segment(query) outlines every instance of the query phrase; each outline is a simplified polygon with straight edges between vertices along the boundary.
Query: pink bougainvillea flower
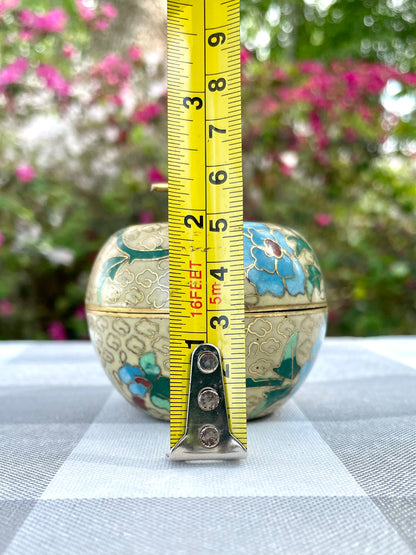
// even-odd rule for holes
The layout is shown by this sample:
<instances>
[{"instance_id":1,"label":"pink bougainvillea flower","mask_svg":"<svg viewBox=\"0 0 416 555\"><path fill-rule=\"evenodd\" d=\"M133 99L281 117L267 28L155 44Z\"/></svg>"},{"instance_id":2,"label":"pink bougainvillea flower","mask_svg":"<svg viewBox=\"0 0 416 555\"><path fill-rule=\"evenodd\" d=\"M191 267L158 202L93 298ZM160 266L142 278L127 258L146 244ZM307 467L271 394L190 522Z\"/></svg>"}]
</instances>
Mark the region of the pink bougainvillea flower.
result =
<instances>
[{"instance_id":1,"label":"pink bougainvillea flower","mask_svg":"<svg viewBox=\"0 0 416 555\"><path fill-rule=\"evenodd\" d=\"M136 45L132 45L128 50L128 56L130 59L131 60L135 62L140 60L142 56L142 52L140 48Z\"/></svg>"},{"instance_id":2,"label":"pink bougainvillea flower","mask_svg":"<svg viewBox=\"0 0 416 555\"><path fill-rule=\"evenodd\" d=\"M279 171L284 175L288 176L292 175L293 171L293 168L290 166L281 161L279 163Z\"/></svg>"},{"instance_id":3,"label":"pink bougainvillea flower","mask_svg":"<svg viewBox=\"0 0 416 555\"><path fill-rule=\"evenodd\" d=\"M112 4L110 3L106 3L101 6L101 11L107 18L112 19L116 18L118 15L118 11L116 7Z\"/></svg>"},{"instance_id":4,"label":"pink bougainvillea flower","mask_svg":"<svg viewBox=\"0 0 416 555\"><path fill-rule=\"evenodd\" d=\"M4 316L10 316L14 311L14 307L12 303L6 299L1 299L0 302L0 313Z\"/></svg>"},{"instance_id":5,"label":"pink bougainvillea flower","mask_svg":"<svg viewBox=\"0 0 416 555\"><path fill-rule=\"evenodd\" d=\"M100 76L110 85L115 86L120 86L125 84L131 75L132 69L129 63L125 61L119 56L116 54L108 54L97 64L93 70L93 74Z\"/></svg>"},{"instance_id":6,"label":"pink bougainvillea flower","mask_svg":"<svg viewBox=\"0 0 416 555\"><path fill-rule=\"evenodd\" d=\"M77 0L76 4L80 17L85 21L92 24L94 29L99 30L104 30L108 28L111 20L116 18L118 15L118 10L114 5L108 2L102 5L98 11L93 7L89 6L85 0Z\"/></svg>"},{"instance_id":7,"label":"pink bougainvillea flower","mask_svg":"<svg viewBox=\"0 0 416 555\"><path fill-rule=\"evenodd\" d=\"M15 170L15 174L20 181L26 183L31 182L36 176L36 172L34 168L30 164L24 163L22 163L17 166Z\"/></svg>"},{"instance_id":8,"label":"pink bougainvillea flower","mask_svg":"<svg viewBox=\"0 0 416 555\"><path fill-rule=\"evenodd\" d=\"M29 63L26 58L18 58L16 61L0 70L0 92L4 90L7 85L19 82L21 78L26 71L28 67Z\"/></svg>"},{"instance_id":9,"label":"pink bougainvillea flower","mask_svg":"<svg viewBox=\"0 0 416 555\"><path fill-rule=\"evenodd\" d=\"M142 211L139 216L139 222L145 224L154 222L154 216L153 212L149 210L144 210L146 211Z\"/></svg>"},{"instance_id":10,"label":"pink bougainvillea flower","mask_svg":"<svg viewBox=\"0 0 416 555\"><path fill-rule=\"evenodd\" d=\"M333 323L338 321L340 318L340 316L339 311L335 310L331 310L328 314L328 320Z\"/></svg>"},{"instance_id":11,"label":"pink bougainvillea flower","mask_svg":"<svg viewBox=\"0 0 416 555\"><path fill-rule=\"evenodd\" d=\"M74 56L76 52L76 50L72 43L65 43L62 47L62 52L64 56L70 59L72 59Z\"/></svg>"},{"instance_id":12,"label":"pink bougainvillea flower","mask_svg":"<svg viewBox=\"0 0 416 555\"><path fill-rule=\"evenodd\" d=\"M323 227L327 227L333 222L333 218L331 214L325 213L319 213L315 214L314 219L318 226Z\"/></svg>"},{"instance_id":13,"label":"pink bougainvillea flower","mask_svg":"<svg viewBox=\"0 0 416 555\"><path fill-rule=\"evenodd\" d=\"M329 139L327 135L324 127L320 118L318 114L315 111L310 114L310 121L311 127L316 138L318 145L321 149L325 149L329 143Z\"/></svg>"},{"instance_id":14,"label":"pink bougainvillea flower","mask_svg":"<svg viewBox=\"0 0 416 555\"><path fill-rule=\"evenodd\" d=\"M20 0L2 0L4 1L0 1L0 16L6 11L15 9L20 3Z\"/></svg>"},{"instance_id":15,"label":"pink bougainvillea flower","mask_svg":"<svg viewBox=\"0 0 416 555\"><path fill-rule=\"evenodd\" d=\"M308 60L301 62L299 65L300 70L304 73L317 74L324 73L325 71L325 66L319 62L317 62L313 60Z\"/></svg>"},{"instance_id":16,"label":"pink bougainvillea flower","mask_svg":"<svg viewBox=\"0 0 416 555\"><path fill-rule=\"evenodd\" d=\"M322 149L326 149L328 147L329 143L329 137L325 134L321 134L317 139L318 146Z\"/></svg>"},{"instance_id":17,"label":"pink bougainvillea flower","mask_svg":"<svg viewBox=\"0 0 416 555\"><path fill-rule=\"evenodd\" d=\"M277 81L282 81L286 80L288 76L286 72L279 68L277 68L273 71L273 75L274 79L279 80Z\"/></svg>"},{"instance_id":18,"label":"pink bougainvillea flower","mask_svg":"<svg viewBox=\"0 0 416 555\"><path fill-rule=\"evenodd\" d=\"M19 23L27 30L35 30L44 33L60 33L65 29L68 17L65 11L59 8L58 8L41 15L38 15L29 10L22 10L19 15Z\"/></svg>"},{"instance_id":19,"label":"pink bougainvillea flower","mask_svg":"<svg viewBox=\"0 0 416 555\"><path fill-rule=\"evenodd\" d=\"M94 29L102 31L108 29L108 28L110 24L108 20L104 19L98 19L96 20L95 20L93 25L94 27Z\"/></svg>"},{"instance_id":20,"label":"pink bougainvillea flower","mask_svg":"<svg viewBox=\"0 0 416 555\"><path fill-rule=\"evenodd\" d=\"M52 321L49 325L47 329L47 332L49 336L52 340L66 340L67 338L67 333L65 328L62 322L56 321Z\"/></svg>"},{"instance_id":21,"label":"pink bougainvillea flower","mask_svg":"<svg viewBox=\"0 0 416 555\"><path fill-rule=\"evenodd\" d=\"M347 127L344 132L346 141L350 142L354 142L357 138L357 134L358 135L356 130L350 127Z\"/></svg>"},{"instance_id":22,"label":"pink bougainvillea flower","mask_svg":"<svg viewBox=\"0 0 416 555\"><path fill-rule=\"evenodd\" d=\"M416 86L416 73L407 73L402 76L402 80L407 84L414 86Z\"/></svg>"},{"instance_id":23,"label":"pink bougainvillea flower","mask_svg":"<svg viewBox=\"0 0 416 555\"><path fill-rule=\"evenodd\" d=\"M79 320L85 320L86 316L86 313L85 306L81 305L75 310L74 314L75 318Z\"/></svg>"},{"instance_id":24,"label":"pink bougainvillea flower","mask_svg":"<svg viewBox=\"0 0 416 555\"><path fill-rule=\"evenodd\" d=\"M20 24L25 27L32 28L34 25L36 19L36 15L31 11L26 9L21 11L20 12L18 18Z\"/></svg>"},{"instance_id":25,"label":"pink bougainvillea flower","mask_svg":"<svg viewBox=\"0 0 416 555\"><path fill-rule=\"evenodd\" d=\"M315 134L319 134L323 132L324 128L323 127L322 122L318 114L315 111L311 113L309 118L312 129Z\"/></svg>"},{"instance_id":26,"label":"pink bougainvillea flower","mask_svg":"<svg viewBox=\"0 0 416 555\"><path fill-rule=\"evenodd\" d=\"M134 121L141 124L145 124L149 123L155 119L160 113L162 109L161 105L156 103L152 103L143 106L140 108L133 114L132 119Z\"/></svg>"},{"instance_id":27,"label":"pink bougainvillea flower","mask_svg":"<svg viewBox=\"0 0 416 555\"><path fill-rule=\"evenodd\" d=\"M307 91L302 87L292 87L294 88L286 87L279 87L278 92L281 99L285 102L292 103L307 99Z\"/></svg>"},{"instance_id":28,"label":"pink bougainvillea flower","mask_svg":"<svg viewBox=\"0 0 416 555\"><path fill-rule=\"evenodd\" d=\"M146 174L147 178L151 183L155 183L164 182L167 180L166 176L156 167L153 167L149 168Z\"/></svg>"},{"instance_id":29,"label":"pink bougainvillea flower","mask_svg":"<svg viewBox=\"0 0 416 555\"><path fill-rule=\"evenodd\" d=\"M33 31L32 31L25 29L19 32L19 38L23 41L28 41L32 39L34 35Z\"/></svg>"},{"instance_id":30,"label":"pink bougainvillea flower","mask_svg":"<svg viewBox=\"0 0 416 555\"><path fill-rule=\"evenodd\" d=\"M86 2L83 1L85 0L77 0L76 3L77 8L80 16L84 21L90 21L92 20L96 17L96 13L95 8L88 6Z\"/></svg>"},{"instance_id":31,"label":"pink bougainvillea flower","mask_svg":"<svg viewBox=\"0 0 416 555\"><path fill-rule=\"evenodd\" d=\"M116 94L114 95L110 95L108 98L108 100L116 106L122 106L123 104L123 99L120 95Z\"/></svg>"},{"instance_id":32,"label":"pink bougainvillea flower","mask_svg":"<svg viewBox=\"0 0 416 555\"><path fill-rule=\"evenodd\" d=\"M324 151L320 150L317 150L314 155L314 156L316 160L321 166L328 167L329 165L329 160L327 155Z\"/></svg>"},{"instance_id":33,"label":"pink bougainvillea flower","mask_svg":"<svg viewBox=\"0 0 416 555\"><path fill-rule=\"evenodd\" d=\"M40 64L36 71L38 77L44 80L48 88L52 90L60 97L65 97L69 96L70 92L70 85L55 67L47 64Z\"/></svg>"},{"instance_id":34,"label":"pink bougainvillea flower","mask_svg":"<svg viewBox=\"0 0 416 555\"><path fill-rule=\"evenodd\" d=\"M66 12L61 9L57 8L45 14L37 16L35 24L36 29L42 32L58 33L62 32L65 28L67 23L68 18Z\"/></svg>"},{"instance_id":35,"label":"pink bougainvillea flower","mask_svg":"<svg viewBox=\"0 0 416 555\"><path fill-rule=\"evenodd\" d=\"M261 104L262 112L266 115L268 116L276 113L279 107L279 103L278 102L273 96L269 95L262 99Z\"/></svg>"},{"instance_id":36,"label":"pink bougainvillea flower","mask_svg":"<svg viewBox=\"0 0 416 555\"><path fill-rule=\"evenodd\" d=\"M371 120L372 115L371 110L367 107L369 106L361 105L358 107L358 111L363 120L367 122Z\"/></svg>"},{"instance_id":37,"label":"pink bougainvillea flower","mask_svg":"<svg viewBox=\"0 0 416 555\"><path fill-rule=\"evenodd\" d=\"M248 50L244 48L241 48L240 58L241 60L241 64L243 65L247 63L251 60L252 56L251 52Z\"/></svg>"}]
</instances>

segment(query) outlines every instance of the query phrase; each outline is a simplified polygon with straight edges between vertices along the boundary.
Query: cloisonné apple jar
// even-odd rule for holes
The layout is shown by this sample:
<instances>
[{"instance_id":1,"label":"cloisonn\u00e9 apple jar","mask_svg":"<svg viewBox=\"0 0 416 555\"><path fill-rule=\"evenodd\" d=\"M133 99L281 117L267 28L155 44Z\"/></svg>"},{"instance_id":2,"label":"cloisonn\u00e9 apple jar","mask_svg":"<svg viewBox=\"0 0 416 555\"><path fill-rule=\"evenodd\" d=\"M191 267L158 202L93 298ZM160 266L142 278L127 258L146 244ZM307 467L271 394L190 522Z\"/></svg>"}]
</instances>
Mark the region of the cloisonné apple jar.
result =
<instances>
[{"instance_id":1,"label":"cloisonn\u00e9 apple jar","mask_svg":"<svg viewBox=\"0 0 416 555\"><path fill-rule=\"evenodd\" d=\"M127 400L158 418L169 421L169 265L168 224L162 223L130 226L112 235L102 248L95 261L89 281L86 297L86 307L90 336L105 370L113 384ZM307 241L292 229L272 224L244 222L245 305L247 416L252 419L271 413L299 387L312 368L325 335L327 312L327 305L323 276L315 254Z\"/></svg>"}]
</instances>

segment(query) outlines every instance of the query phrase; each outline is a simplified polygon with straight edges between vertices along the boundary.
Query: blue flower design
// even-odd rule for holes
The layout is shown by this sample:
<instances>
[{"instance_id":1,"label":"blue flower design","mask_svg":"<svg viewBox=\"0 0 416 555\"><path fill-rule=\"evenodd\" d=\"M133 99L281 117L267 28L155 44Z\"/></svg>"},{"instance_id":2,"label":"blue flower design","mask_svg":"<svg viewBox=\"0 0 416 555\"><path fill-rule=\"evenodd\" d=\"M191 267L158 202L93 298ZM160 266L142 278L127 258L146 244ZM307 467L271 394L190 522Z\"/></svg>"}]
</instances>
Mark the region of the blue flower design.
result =
<instances>
[{"instance_id":1,"label":"blue flower design","mask_svg":"<svg viewBox=\"0 0 416 555\"><path fill-rule=\"evenodd\" d=\"M169 379L161 375L161 371L156 362L155 354L150 352L140 357L139 362L139 366L135 367L128 364L119 369L119 373L120 379L127 385L129 390L132 394L132 400L142 408L146 410L145 397L147 393L151 403L158 407L169 411L170 407L169 390Z\"/></svg>"},{"instance_id":2,"label":"blue flower design","mask_svg":"<svg viewBox=\"0 0 416 555\"><path fill-rule=\"evenodd\" d=\"M145 379L145 375L140 367L132 367L131 365L127 364L119 370L119 375L122 381L127 384L130 391L133 395L138 395L143 398L149 389L146 382L150 383ZM140 378L137 381L136 378Z\"/></svg>"},{"instance_id":3,"label":"blue flower design","mask_svg":"<svg viewBox=\"0 0 416 555\"><path fill-rule=\"evenodd\" d=\"M266 225L254 222L244 222L244 262L247 278L256 286L258 293L262 295L268 292L278 297L283 296L286 291L291 295L296 295L300 293L305 293L305 274L301 265L292 249L288 244L283 234L277 230L270 230Z\"/></svg>"}]
</instances>

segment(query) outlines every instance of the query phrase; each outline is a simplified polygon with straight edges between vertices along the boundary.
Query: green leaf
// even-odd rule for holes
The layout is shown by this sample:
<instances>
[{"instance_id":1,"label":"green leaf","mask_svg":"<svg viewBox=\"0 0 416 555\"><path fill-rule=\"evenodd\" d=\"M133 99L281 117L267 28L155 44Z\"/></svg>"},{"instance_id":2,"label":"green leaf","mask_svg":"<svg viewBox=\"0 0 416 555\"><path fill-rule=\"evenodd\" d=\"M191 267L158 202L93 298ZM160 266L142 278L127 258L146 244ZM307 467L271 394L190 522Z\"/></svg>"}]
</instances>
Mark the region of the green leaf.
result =
<instances>
[{"instance_id":1,"label":"green leaf","mask_svg":"<svg viewBox=\"0 0 416 555\"><path fill-rule=\"evenodd\" d=\"M73 0L61 0L62 2L62 4L66 12L72 16L76 16L77 15L77 11Z\"/></svg>"},{"instance_id":2,"label":"green leaf","mask_svg":"<svg viewBox=\"0 0 416 555\"><path fill-rule=\"evenodd\" d=\"M133 144L137 145L143 143L144 135L144 130L142 126L138 125L134 127L130 133L130 137Z\"/></svg>"},{"instance_id":3,"label":"green leaf","mask_svg":"<svg viewBox=\"0 0 416 555\"><path fill-rule=\"evenodd\" d=\"M298 255L305 249L309 251L312 251L312 249L308 243L302 238L297 236L291 236L287 238L296 242L296 256L300 256Z\"/></svg>"},{"instance_id":4,"label":"green leaf","mask_svg":"<svg viewBox=\"0 0 416 555\"><path fill-rule=\"evenodd\" d=\"M320 270L316 266L312 265L307 265L308 277L307 285L308 295L311 299L313 290L316 288L321 292L321 286L322 274Z\"/></svg>"},{"instance_id":5,"label":"green leaf","mask_svg":"<svg viewBox=\"0 0 416 555\"><path fill-rule=\"evenodd\" d=\"M298 338L299 333L297 331L290 339L287 345L284 353L282 362L279 368L272 369L281 377L293 380L297 375L301 369L301 366L297 363L296 354L296 350Z\"/></svg>"}]
</instances>

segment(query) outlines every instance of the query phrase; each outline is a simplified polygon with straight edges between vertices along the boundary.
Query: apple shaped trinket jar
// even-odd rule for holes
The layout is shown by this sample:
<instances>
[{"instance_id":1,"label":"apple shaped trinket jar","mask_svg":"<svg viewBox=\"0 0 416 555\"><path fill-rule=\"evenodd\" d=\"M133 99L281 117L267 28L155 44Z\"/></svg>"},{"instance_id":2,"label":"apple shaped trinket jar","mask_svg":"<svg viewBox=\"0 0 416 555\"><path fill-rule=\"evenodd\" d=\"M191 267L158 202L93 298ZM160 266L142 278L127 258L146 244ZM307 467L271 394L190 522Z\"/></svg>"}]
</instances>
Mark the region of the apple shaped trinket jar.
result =
<instances>
[{"instance_id":1,"label":"apple shaped trinket jar","mask_svg":"<svg viewBox=\"0 0 416 555\"><path fill-rule=\"evenodd\" d=\"M110 237L97 256L89 280L86 297L86 309L90 336L103 366L112 383L127 400L157 418L169 420L169 258L167 223L132 226L121 230ZM325 334L327 314L327 303L322 273L316 257L307 241L292 229L272 224L244 222L245 306L247 414L249 420L271 413L298 389L312 368Z\"/></svg>"}]
</instances>

